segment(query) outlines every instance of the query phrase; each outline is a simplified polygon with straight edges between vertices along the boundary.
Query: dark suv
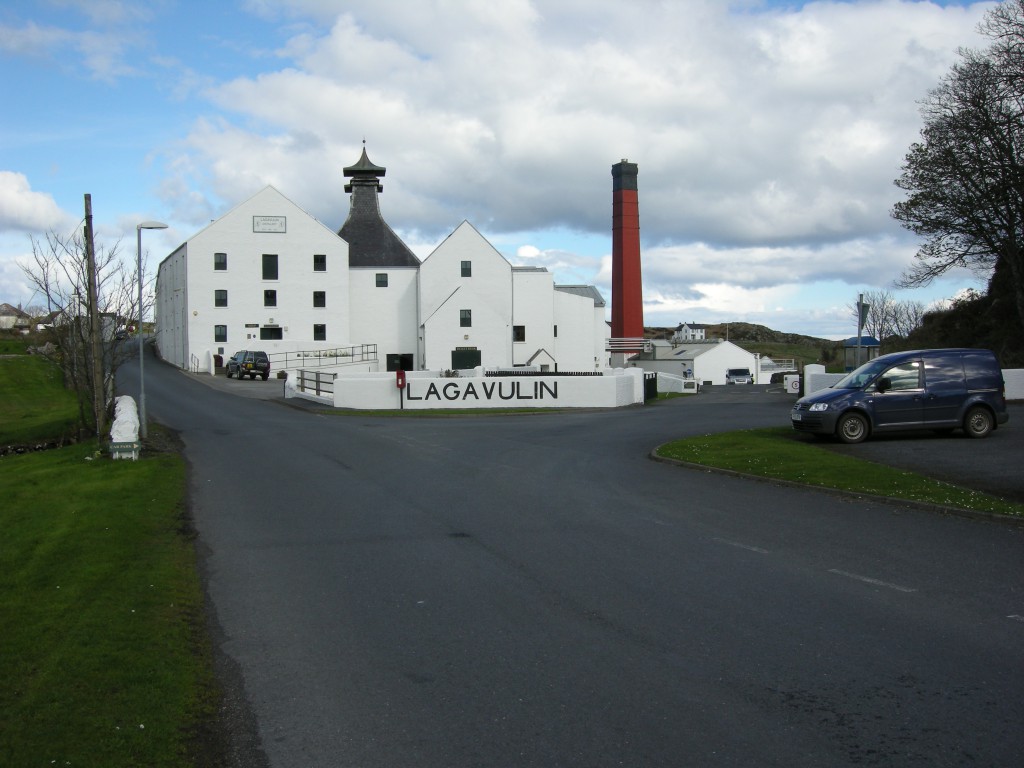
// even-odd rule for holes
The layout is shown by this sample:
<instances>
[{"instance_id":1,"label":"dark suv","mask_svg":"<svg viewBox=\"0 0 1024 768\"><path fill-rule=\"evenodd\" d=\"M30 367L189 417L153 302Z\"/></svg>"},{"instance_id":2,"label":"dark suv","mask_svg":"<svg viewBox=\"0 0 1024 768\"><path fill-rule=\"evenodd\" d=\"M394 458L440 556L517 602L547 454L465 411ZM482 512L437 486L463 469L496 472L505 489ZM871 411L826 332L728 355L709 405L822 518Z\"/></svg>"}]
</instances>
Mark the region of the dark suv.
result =
<instances>
[{"instance_id":1,"label":"dark suv","mask_svg":"<svg viewBox=\"0 0 1024 768\"><path fill-rule=\"evenodd\" d=\"M234 354L228 361L226 365L226 374L229 379L235 374L240 379L247 375L254 380L258 374L264 380L268 379L271 365L267 353L260 351L242 350Z\"/></svg>"}]
</instances>

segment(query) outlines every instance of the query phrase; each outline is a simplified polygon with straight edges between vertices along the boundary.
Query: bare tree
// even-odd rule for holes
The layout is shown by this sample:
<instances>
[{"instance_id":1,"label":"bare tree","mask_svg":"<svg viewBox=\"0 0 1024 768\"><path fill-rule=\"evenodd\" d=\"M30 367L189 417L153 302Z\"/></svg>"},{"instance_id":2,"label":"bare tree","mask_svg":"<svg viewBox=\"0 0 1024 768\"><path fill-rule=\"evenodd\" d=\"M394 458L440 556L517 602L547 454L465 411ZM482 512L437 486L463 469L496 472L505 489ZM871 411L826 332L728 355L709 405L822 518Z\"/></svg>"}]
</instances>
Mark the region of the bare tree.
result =
<instances>
[{"instance_id":1,"label":"bare tree","mask_svg":"<svg viewBox=\"0 0 1024 768\"><path fill-rule=\"evenodd\" d=\"M887 290L863 292L863 302L869 305L863 329L865 333L881 341L897 336L905 338L922 323L925 310L923 302L898 300ZM855 323L857 318L857 307L853 303L849 308Z\"/></svg>"},{"instance_id":2,"label":"bare tree","mask_svg":"<svg viewBox=\"0 0 1024 768\"><path fill-rule=\"evenodd\" d=\"M899 301L894 305L893 324L893 335L906 338L923 323L926 307L922 301Z\"/></svg>"},{"instance_id":3,"label":"bare tree","mask_svg":"<svg viewBox=\"0 0 1024 768\"><path fill-rule=\"evenodd\" d=\"M119 243L108 249L101 248L95 255L97 288L96 309L101 318L101 343L93 346L89 318L89 275L84 234L79 231L69 237L50 231L42 242L32 237L33 261L21 268L45 304L45 312L52 320L49 336L52 343L43 347L42 353L61 367L67 387L77 393L79 405L79 439L85 434L97 435L97 417L92 406L97 400L92 372L97 348L102 392L100 400L109 410L113 389L113 378L119 365L134 355L134 346L119 343L115 332L126 324L135 324L140 332L136 269L126 267L119 254Z\"/></svg>"},{"instance_id":4,"label":"bare tree","mask_svg":"<svg viewBox=\"0 0 1024 768\"><path fill-rule=\"evenodd\" d=\"M916 263L904 273L899 286L920 286L955 267L966 267L982 274L1007 273L1019 316L1024 326L1024 0L1007 0L991 9L979 29L992 43L983 51L961 49L960 60L920 105L924 123L920 141L911 146L896 185L907 193L907 199L894 205L892 214L904 227L926 238L916 257Z\"/></svg>"}]
</instances>

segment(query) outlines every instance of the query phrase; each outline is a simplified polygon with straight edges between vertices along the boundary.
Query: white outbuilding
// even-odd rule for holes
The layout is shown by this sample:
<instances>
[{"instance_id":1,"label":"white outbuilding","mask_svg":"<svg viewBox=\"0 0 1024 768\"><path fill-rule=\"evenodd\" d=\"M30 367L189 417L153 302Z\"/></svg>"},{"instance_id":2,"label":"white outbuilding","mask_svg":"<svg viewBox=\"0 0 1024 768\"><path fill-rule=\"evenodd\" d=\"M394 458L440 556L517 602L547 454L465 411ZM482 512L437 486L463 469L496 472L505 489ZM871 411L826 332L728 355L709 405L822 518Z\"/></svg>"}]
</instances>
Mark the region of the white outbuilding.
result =
<instances>
[{"instance_id":1,"label":"white outbuilding","mask_svg":"<svg viewBox=\"0 0 1024 768\"><path fill-rule=\"evenodd\" d=\"M670 374L681 377L694 379L703 384L724 385L727 370L734 368L748 368L755 377L755 383L763 383L758 380L759 356L725 340L702 340L677 343L662 341L653 342L649 351L637 354L629 360L629 365L642 368L646 371Z\"/></svg>"}]
</instances>

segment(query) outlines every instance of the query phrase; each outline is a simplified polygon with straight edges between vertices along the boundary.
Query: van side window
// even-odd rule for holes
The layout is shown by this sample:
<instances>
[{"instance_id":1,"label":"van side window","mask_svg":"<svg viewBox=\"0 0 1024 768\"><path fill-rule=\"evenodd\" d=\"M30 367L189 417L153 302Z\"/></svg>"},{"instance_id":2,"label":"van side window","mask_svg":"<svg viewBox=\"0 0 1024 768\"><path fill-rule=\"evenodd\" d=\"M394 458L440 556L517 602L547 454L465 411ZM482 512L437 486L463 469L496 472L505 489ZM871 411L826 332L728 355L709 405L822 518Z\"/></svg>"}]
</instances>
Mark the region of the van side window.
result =
<instances>
[{"instance_id":1,"label":"van side window","mask_svg":"<svg viewBox=\"0 0 1024 768\"><path fill-rule=\"evenodd\" d=\"M912 361L891 368L883 374L883 377L888 378L891 385L888 391L906 391L919 389L922 387L920 379L921 366L919 361Z\"/></svg>"}]
</instances>

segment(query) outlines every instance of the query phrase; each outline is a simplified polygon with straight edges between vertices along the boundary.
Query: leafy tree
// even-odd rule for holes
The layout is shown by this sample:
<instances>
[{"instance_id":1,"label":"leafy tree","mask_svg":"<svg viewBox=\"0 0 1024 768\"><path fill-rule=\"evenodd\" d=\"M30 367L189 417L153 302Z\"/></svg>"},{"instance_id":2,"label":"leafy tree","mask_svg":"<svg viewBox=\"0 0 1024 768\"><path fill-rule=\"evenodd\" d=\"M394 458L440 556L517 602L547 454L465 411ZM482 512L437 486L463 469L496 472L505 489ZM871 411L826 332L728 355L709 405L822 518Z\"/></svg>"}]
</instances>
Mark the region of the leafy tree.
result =
<instances>
[{"instance_id":1,"label":"leafy tree","mask_svg":"<svg viewBox=\"0 0 1024 768\"><path fill-rule=\"evenodd\" d=\"M106 403L106 412L99 414L99 426L102 426L112 401L114 375L119 365L136 354L136 346L126 341L117 341L115 331L125 325L136 323L139 316L135 262L129 270L120 258L118 247L98 250L95 257L97 281L97 310L101 319L100 363L102 398L97 402L92 371L94 357L89 316L89 274L84 234L79 231L68 237L50 231L43 242L32 237L33 261L21 268L46 305L42 313L50 321L45 336L47 342L36 350L60 366L67 387L77 393L79 405L79 440L84 435L99 435L94 403Z\"/></svg>"},{"instance_id":2,"label":"leafy tree","mask_svg":"<svg viewBox=\"0 0 1024 768\"><path fill-rule=\"evenodd\" d=\"M913 265L904 274L897 285L909 287L927 285L932 279L956 267L964 267L994 278L999 272L1007 277L1016 309L1016 321L1024 328L1024 0L1007 0L989 11L979 30L992 42L985 50L960 49L960 60L920 105L924 123L920 141L911 146L896 184L908 197L894 206L892 214L904 227L925 238Z\"/></svg>"}]
</instances>

